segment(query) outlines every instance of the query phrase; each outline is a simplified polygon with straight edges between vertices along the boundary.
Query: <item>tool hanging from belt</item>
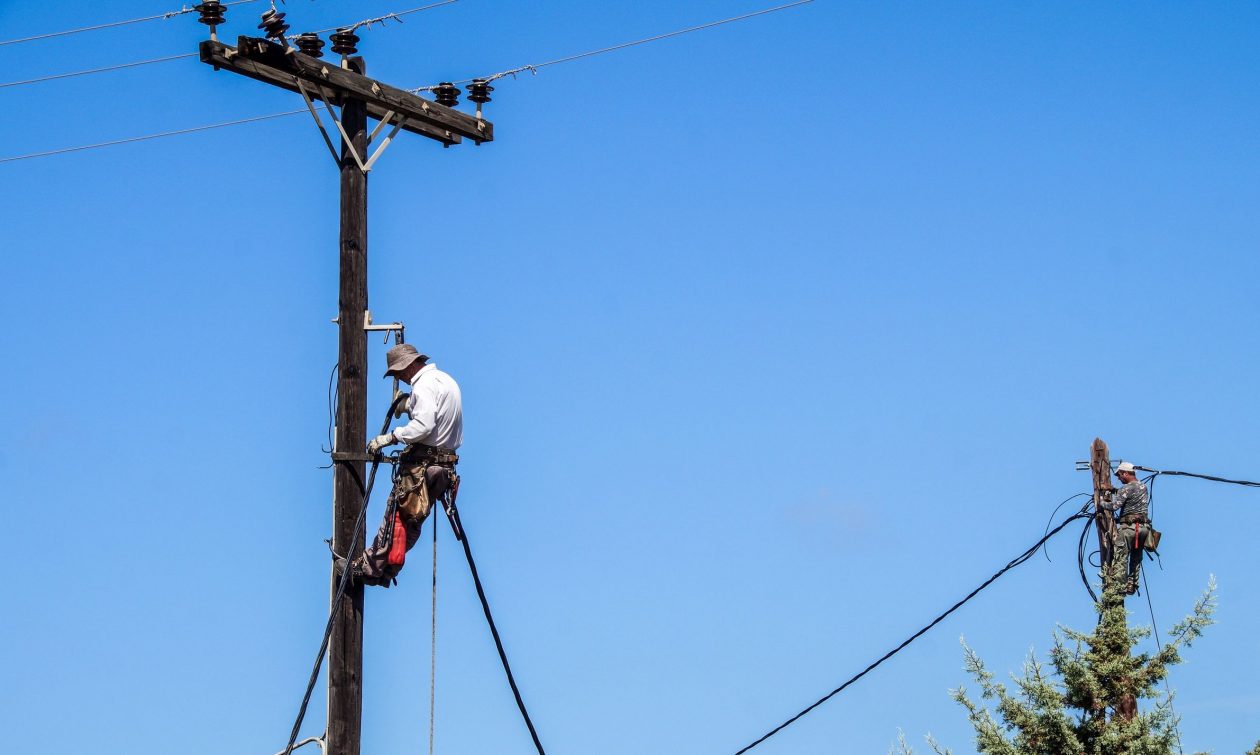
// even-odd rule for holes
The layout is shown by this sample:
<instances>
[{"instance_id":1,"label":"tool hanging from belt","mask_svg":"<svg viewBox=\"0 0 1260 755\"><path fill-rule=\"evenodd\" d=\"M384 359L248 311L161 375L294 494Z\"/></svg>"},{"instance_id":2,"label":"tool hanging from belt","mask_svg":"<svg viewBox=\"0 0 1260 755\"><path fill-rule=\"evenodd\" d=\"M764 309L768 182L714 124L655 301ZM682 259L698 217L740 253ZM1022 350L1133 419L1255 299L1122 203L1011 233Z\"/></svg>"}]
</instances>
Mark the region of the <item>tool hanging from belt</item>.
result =
<instances>
[{"instance_id":1,"label":"tool hanging from belt","mask_svg":"<svg viewBox=\"0 0 1260 755\"><path fill-rule=\"evenodd\" d=\"M400 501L408 499L418 486L424 486L423 494L428 497L428 469L435 466L442 468L447 476L447 487L439 498L448 517L457 540L463 540L463 533L455 504L458 494L460 478L455 468L460 458L454 451L422 444L413 444L406 447L399 455L393 473L394 487L387 502L386 521L392 522L387 543L388 563L392 566L402 566L406 559L405 528L401 513L398 509ZM400 478L409 474L419 477L414 486L405 487Z\"/></svg>"}]
</instances>

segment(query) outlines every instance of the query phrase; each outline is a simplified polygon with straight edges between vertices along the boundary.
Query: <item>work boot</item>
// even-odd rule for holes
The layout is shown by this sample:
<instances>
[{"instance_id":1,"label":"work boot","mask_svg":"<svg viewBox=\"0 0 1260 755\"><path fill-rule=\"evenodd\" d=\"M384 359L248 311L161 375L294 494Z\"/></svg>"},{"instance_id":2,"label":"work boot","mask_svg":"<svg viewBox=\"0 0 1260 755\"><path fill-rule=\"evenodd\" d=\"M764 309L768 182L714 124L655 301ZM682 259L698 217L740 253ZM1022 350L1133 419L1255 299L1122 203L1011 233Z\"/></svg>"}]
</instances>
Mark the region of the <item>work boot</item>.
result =
<instances>
[{"instance_id":1,"label":"work boot","mask_svg":"<svg viewBox=\"0 0 1260 755\"><path fill-rule=\"evenodd\" d=\"M1130 578L1126 583L1126 595L1131 596L1136 594L1138 590L1138 585L1135 579Z\"/></svg>"},{"instance_id":2,"label":"work boot","mask_svg":"<svg viewBox=\"0 0 1260 755\"><path fill-rule=\"evenodd\" d=\"M361 568L361 564L357 559L349 564L350 572L350 584L363 581ZM347 567L347 559L344 557L336 557L334 560L334 576L339 580Z\"/></svg>"},{"instance_id":3,"label":"work boot","mask_svg":"<svg viewBox=\"0 0 1260 755\"><path fill-rule=\"evenodd\" d=\"M377 577L365 576L362 569L363 565L361 559L357 558L350 562L350 585L377 586L390 587L390 579L385 577ZM334 561L334 575L339 580L346 567L346 557L337 557Z\"/></svg>"}]
</instances>

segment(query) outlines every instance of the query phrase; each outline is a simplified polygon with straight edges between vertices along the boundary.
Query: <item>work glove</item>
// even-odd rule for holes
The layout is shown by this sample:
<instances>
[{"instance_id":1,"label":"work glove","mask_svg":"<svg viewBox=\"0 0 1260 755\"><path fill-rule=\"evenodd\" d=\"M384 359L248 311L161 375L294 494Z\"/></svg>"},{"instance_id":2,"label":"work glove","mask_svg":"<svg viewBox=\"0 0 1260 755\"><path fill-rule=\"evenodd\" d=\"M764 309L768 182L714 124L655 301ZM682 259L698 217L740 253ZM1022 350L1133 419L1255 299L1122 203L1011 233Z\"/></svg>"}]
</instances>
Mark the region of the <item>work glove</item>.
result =
<instances>
[{"instance_id":1,"label":"work glove","mask_svg":"<svg viewBox=\"0 0 1260 755\"><path fill-rule=\"evenodd\" d=\"M400 392L395 394L394 400L398 400L393 416L395 418L400 418L408 414L409 396L402 392ZM401 400L397 397L404 396Z\"/></svg>"},{"instance_id":2,"label":"work glove","mask_svg":"<svg viewBox=\"0 0 1260 755\"><path fill-rule=\"evenodd\" d=\"M380 435L370 441L367 447L367 452L372 455L379 453L383 448L394 444L398 442L392 432L386 434Z\"/></svg>"}]
</instances>

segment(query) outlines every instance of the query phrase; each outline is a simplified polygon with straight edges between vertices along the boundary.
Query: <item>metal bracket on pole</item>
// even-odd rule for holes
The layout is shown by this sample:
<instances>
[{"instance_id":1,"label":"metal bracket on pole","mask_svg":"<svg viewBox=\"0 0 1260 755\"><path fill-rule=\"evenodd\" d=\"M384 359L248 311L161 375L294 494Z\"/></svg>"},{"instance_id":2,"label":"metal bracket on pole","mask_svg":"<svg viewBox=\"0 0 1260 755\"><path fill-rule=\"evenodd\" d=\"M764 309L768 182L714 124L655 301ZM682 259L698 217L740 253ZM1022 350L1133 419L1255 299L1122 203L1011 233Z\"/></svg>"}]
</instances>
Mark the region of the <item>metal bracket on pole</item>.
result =
<instances>
[{"instance_id":1,"label":"metal bracket on pole","mask_svg":"<svg viewBox=\"0 0 1260 755\"><path fill-rule=\"evenodd\" d=\"M320 97L343 140L342 142L360 170L365 174L369 172L403 126L405 118L392 110L386 113L368 137L369 144L378 136L385 126L392 124L392 129L365 161L355 148L352 141L332 108L329 95L322 88L317 86ZM320 132L336 163L340 165L341 159L314 105L313 100L301 79L293 77L294 84L303 98Z\"/></svg>"},{"instance_id":2,"label":"metal bracket on pole","mask_svg":"<svg viewBox=\"0 0 1260 755\"><path fill-rule=\"evenodd\" d=\"M368 332L386 332L385 343L388 343L388 334L393 331L395 338L395 343L400 344L404 342L405 338L405 324L401 322L385 323L374 323L372 317L370 310L364 310L364 316L363 329ZM333 324L339 324L339 317L330 319Z\"/></svg>"},{"instance_id":3,"label":"metal bracket on pole","mask_svg":"<svg viewBox=\"0 0 1260 755\"><path fill-rule=\"evenodd\" d=\"M336 163L340 165L341 159L325 127L316 110L312 100L301 80L294 77L294 81L308 108L314 120L316 125L322 136ZM347 145L353 154L353 145L347 141ZM334 121L338 120L334 116Z\"/></svg>"},{"instance_id":4,"label":"metal bracket on pole","mask_svg":"<svg viewBox=\"0 0 1260 755\"><path fill-rule=\"evenodd\" d=\"M375 461L388 464L395 464L399 461L396 455L380 455L380 456L364 453L334 451L331 455L332 462L358 462L371 463Z\"/></svg>"},{"instance_id":5,"label":"metal bracket on pole","mask_svg":"<svg viewBox=\"0 0 1260 755\"><path fill-rule=\"evenodd\" d=\"M363 168L364 172L370 171L373 165L389 145L398 132L402 127L404 119L399 117L390 132L376 148L370 156L366 164ZM376 128L369 137L369 143L392 118L395 115L391 112L385 119L381 120Z\"/></svg>"}]
</instances>

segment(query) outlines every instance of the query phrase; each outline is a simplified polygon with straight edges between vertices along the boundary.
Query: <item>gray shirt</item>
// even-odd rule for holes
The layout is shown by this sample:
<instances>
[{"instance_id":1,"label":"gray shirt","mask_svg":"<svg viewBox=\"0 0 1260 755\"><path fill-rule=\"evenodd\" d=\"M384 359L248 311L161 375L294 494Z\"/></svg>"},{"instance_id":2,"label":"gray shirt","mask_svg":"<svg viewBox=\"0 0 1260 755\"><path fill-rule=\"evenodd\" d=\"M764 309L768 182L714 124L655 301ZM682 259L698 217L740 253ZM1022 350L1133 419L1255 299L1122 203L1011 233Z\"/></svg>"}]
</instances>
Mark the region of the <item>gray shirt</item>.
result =
<instances>
[{"instance_id":1,"label":"gray shirt","mask_svg":"<svg viewBox=\"0 0 1260 755\"><path fill-rule=\"evenodd\" d=\"M1114 512L1117 518L1137 518L1144 521L1149 519L1149 494L1147 488L1140 481L1136 480L1125 485L1113 494L1111 502L1106 507Z\"/></svg>"}]
</instances>

